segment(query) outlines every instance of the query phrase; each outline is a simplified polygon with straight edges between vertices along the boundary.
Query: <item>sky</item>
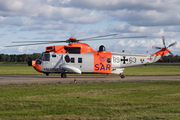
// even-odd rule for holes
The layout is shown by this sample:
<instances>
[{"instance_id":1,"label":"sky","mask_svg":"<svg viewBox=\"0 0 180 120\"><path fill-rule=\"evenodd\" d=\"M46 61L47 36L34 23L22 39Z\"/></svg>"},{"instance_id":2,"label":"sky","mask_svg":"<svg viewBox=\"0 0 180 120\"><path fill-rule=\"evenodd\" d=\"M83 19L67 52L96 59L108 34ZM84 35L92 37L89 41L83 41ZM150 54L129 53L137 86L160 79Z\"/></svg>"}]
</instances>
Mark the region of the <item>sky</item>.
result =
<instances>
[{"instance_id":1,"label":"sky","mask_svg":"<svg viewBox=\"0 0 180 120\"><path fill-rule=\"evenodd\" d=\"M125 39L114 39L95 41L82 41L88 44L95 50L98 50L99 46L103 44L106 48L107 51L122 52L123 49L128 53L147 54L147 50L150 55L158 50L151 49L154 46L163 47L162 36L165 36L166 44L167 46L177 40L177 45L169 48L173 54L179 55L180 43L180 0L0 0L0 54L28 54L45 52L45 46L58 45L67 45L67 43L62 43L30 46L8 47L3 47L10 45L17 45L11 42L14 41L45 41L66 40L71 37L75 37L79 39L111 34L117 33L119 35L111 37L124 37L143 36L147 36L147 38Z\"/></svg>"}]
</instances>

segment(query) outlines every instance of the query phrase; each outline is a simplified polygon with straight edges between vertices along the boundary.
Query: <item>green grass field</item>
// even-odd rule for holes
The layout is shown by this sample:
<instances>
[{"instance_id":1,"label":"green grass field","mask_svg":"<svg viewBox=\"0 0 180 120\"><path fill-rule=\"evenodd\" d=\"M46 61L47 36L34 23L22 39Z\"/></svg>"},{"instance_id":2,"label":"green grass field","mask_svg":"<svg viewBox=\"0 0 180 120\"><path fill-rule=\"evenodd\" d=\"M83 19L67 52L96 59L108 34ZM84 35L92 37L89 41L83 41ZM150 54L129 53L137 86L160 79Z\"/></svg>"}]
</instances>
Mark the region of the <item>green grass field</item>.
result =
<instances>
[{"instance_id":1,"label":"green grass field","mask_svg":"<svg viewBox=\"0 0 180 120\"><path fill-rule=\"evenodd\" d=\"M27 64L1 64L0 67L0 75L42 75L42 73L37 72L32 66L28 66Z\"/></svg>"},{"instance_id":2,"label":"green grass field","mask_svg":"<svg viewBox=\"0 0 180 120\"><path fill-rule=\"evenodd\" d=\"M29 119L38 119L42 120L51 119L55 120L64 119L77 119L81 120L88 119L98 119L105 120L103 119L136 120L176 120L180 118L180 81L147 81L145 82L115 82L117 83L109 82L107 83L103 82L95 83L97 82L89 83L88 82L82 83L70 83L62 84L58 83L50 84L26 84L18 85L14 84L4 85L0 85L0 119L16 119L20 120ZM125 75L180 75L180 64L153 64L151 65L134 67L126 68L124 72ZM25 64L0 64L0 75L44 75L35 71L33 67L30 67Z\"/></svg>"},{"instance_id":3,"label":"green grass field","mask_svg":"<svg viewBox=\"0 0 180 120\"><path fill-rule=\"evenodd\" d=\"M150 64L146 66L142 65L144 66L131 67L127 68L125 68L124 74L127 75L180 75L180 64L159 64L155 63L157 64Z\"/></svg>"},{"instance_id":4,"label":"green grass field","mask_svg":"<svg viewBox=\"0 0 180 120\"><path fill-rule=\"evenodd\" d=\"M169 81L153 82L148 81L144 82L136 82L100 83L93 83L59 84L40 84L6 85L0 85L0 119L38 119L42 120L51 119L83 119L100 119L105 120L103 119L136 120L156 120L154 119L176 120L180 118L180 82L176 81Z\"/></svg>"}]
</instances>

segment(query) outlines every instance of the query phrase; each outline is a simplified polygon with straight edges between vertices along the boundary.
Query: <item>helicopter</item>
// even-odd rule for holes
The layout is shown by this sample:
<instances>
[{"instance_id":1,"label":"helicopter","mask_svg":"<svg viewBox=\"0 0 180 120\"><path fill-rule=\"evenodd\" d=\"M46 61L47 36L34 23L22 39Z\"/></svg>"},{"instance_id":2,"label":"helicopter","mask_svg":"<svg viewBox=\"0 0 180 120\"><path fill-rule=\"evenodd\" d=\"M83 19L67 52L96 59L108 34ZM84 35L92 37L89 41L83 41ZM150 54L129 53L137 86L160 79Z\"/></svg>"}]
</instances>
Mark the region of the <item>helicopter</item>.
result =
<instances>
[{"instance_id":1,"label":"helicopter","mask_svg":"<svg viewBox=\"0 0 180 120\"><path fill-rule=\"evenodd\" d=\"M160 50L153 54L137 54L114 52L106 51L105 47L104 45L100 45L98 50L93 50L89 45L85 43L81 43L81 41L92 40L98 40L115 39L136 38L144 38L148 36L144 36L134 37L108 38L110 37L118 35L119 34L109 34L111 35L107 35L94 37L82 39L76 39L75 37L71 37L67 40L63 41L17 41L12 43L26 43L26 44L7 46L6 47L24 46L29 45L47 44L54 43L68 43L68 45L63 45L47 46L45 52L42 52L42 54L36 60L28 61L28 66L33 66L36 71L46 74L48 77L48 75L53 73L57 73L61 74L62 79L67 77L67 73L71 73L84 74L84 73L89 74L101 73L106 74L117 74L122 78L126 77L122 74L125 68L135 66L157 62L163 56L169 53L173 55L169 49L168 48L178 43L176 42L175 42L166 47L165 43L165 39L163 35L162 39L164 47L152 47L156 49L160 49Z\"/></svg>"}]
</instances>

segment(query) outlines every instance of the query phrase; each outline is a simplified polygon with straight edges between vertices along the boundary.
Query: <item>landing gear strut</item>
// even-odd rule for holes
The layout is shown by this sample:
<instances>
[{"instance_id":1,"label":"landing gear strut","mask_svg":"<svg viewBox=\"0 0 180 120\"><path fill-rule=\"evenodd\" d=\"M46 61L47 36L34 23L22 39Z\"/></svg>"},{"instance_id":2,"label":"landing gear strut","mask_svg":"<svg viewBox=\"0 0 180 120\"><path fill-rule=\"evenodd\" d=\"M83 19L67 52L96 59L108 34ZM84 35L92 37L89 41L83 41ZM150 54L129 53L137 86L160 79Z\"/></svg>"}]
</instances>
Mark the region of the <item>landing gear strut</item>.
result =
<instances>
[{"instance_id":1,"label":"landing gear strut","mask_svg":"<svg viewBox=\"0 0 180 120\"><path fill-rule=\"evenodd\" d=\"M61 77L64 78L68 77L67 76L65 72L63 72L62 74L61 72Z\"/></svg>"},{"instance_id":2,"label":"landing gear strut","mask_svg":"<svg viewBox=\"0 0 180 120\"><path fill-rule=\"evenodd\" d=\"M119 74L119 75L122 79L125 78L124 74Z\"/></svg>"}]
</instances>

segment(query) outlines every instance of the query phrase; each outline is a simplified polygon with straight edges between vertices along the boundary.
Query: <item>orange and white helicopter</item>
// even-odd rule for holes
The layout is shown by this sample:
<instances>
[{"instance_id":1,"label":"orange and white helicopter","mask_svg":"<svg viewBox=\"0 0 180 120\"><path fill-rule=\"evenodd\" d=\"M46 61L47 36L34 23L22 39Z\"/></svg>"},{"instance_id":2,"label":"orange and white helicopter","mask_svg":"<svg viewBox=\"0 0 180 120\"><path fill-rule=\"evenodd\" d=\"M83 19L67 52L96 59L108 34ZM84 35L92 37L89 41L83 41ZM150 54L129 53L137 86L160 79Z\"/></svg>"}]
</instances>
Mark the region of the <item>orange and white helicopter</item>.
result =
<instances>
[{"instance_id":1,"label":"orange and white helicopter","mask_svg":"<svg viewBox=\"0 0 180 120\"><path fill-rule=\"evenodd\" d=\"M42 53L38 59L30 61L28 61L28 65L34 67L36 71L46 74L47 76L51 73L60 73L62 78L66 78L67 77L66 73L76 73L80 74L85 73L96 73L115 74L119 74L122 78L126 77L122 74L124 70L124 69L128 67L140 65L153 63L157 61L161 58L161 56L165 55L169 53L172 54L170 50L168 48L178 43L176 42L175 42L166 47L164 37L163 38L163 43L164 47L163 48L159 47L155 47L153 48L160 49L159 51L153 54L139 54L123 53L106 51L104 46L102 45L100 46L98 51L92 49L88 44L84 43L80 43L80 41L89 40L97 40L114 39L135 38L142 38L147 36L133 37L109 38L103 38L106 37L113 36L118 34L109 34L111 35L107 35L82 39L77 40L74 36L65 41L17 41L13 43L24 43L37 42L34 44L24 44L20 45L6 46L7 47L21 46L30 45L44 44L55 43L60 43L65 42L69 44L67 45L60 45L50 46L46 47L46 51Z\"/></svg>"}]
</instances>

